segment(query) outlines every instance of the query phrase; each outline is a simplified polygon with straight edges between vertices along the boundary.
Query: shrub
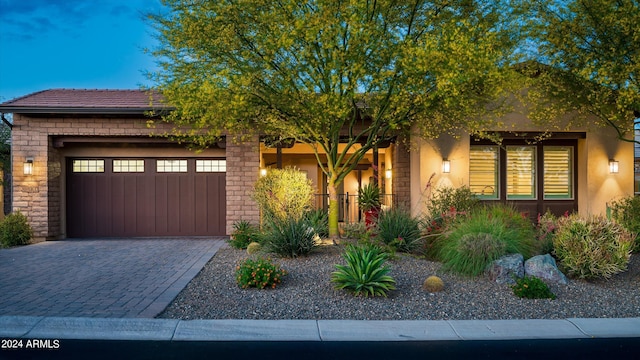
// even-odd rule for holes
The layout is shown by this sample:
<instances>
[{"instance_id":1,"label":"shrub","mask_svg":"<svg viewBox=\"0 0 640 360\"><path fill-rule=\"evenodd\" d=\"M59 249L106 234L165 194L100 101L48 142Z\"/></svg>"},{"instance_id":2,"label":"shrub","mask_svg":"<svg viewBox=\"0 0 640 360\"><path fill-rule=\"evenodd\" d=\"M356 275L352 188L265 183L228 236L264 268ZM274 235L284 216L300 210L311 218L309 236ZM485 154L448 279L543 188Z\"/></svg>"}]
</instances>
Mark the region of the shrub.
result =
<instances>
[{"instance_id":1,"label":"shrub","mask_svg":"<svg viewBox=\"0 0 640 360\"><path fill-rule=\"evenodd\" d=\"M263 236L264 242L268 250L284 257L296 257L302 255L308 255L318 244L318 238L314 230L305 218L301 218L297 220L293 219L284 221L272 220L269 225Z\"/></svg>"},{"instance_id":2,"label":"shrub","mask_svg":"<svg viewBox=\"0 0 640 360\"><path fill-rule=\"evenodd\" d=\"M538 243L538 248L537 252L540 254L551 254L553 251L553 240L558 224L558 219L550 212L548 211L543 215L538 214L537 220L536 231L536 239Z\"/></svg>"},{"instance_id":3,"label":"shrub","mask_svg":"<svg viewBox=\"0 0 640 360\"><path fill-rule=\"evenodd\" d=\"M558 229L554 238L554 250L557 258L570 275L586 279L603 277L608 278L615 274L626 270L629 262L634 237L620 225L608 220L604 217L594 216L583 219L575 214L560 221Z\"/></svg>"},{"instance_id":4,"label":"shrub","mask_svg":"<svg viewBox=\"0 0 640 360\"><path fill-rule=\"evenodd\" d=\"M262 249L262 245L260 243L256 242L251 242L253 243L248 244L247 248L247 252L250 256L251 255L258 252Z\"/></svg>"},{"instance_id":5,"label":"shrub","mask_svg":"<svg viewBox=\"0 0 640 360\"><path fill-rule=\"evenodd\" d=\"M530 276L524 276L526 277L516 279L516 284L512 286L513 293L517 296L521 298L536 299L556 299L556 295L552 293L545 282L540 279L536 277Z\"/></svg>"},{"instance_id":6,"label":"shrub","mask_svg":"<svg viewBox=\"0 0 640 360\"><path fill-rule=\"evenodd\" d=\"M444 288L444 284L441 278L436 276L430 276L424 281L423 285L423 289L431 293L436 292L442 291Z\"/></svg>"},{"instance_id":7,"label":"shrub","mask_svg":"<svg viewBox=\"0 0 640 360\"><path fill-rule=\"evenodd\" d=\"M305 215L305 218L316 233L320 238L327 238L329 234L328 219L328 214L326 210L321 209L309 210Z\"/></svg>"},{"instance_id":8,"label":"shrub","mask_svg":"<svg viewBox=\"0 0 640 360\"><path fill-rule=\"evenodd\" d=\"M351 239L356 240L359 242L368 242L373 236L373 232L371 229L367 229L365 222L359 221L361 222L348 223L343 225L343 237L347 239Z\"/></svg>"},{"instance_id":9,"label":"shrub","mask_svg":"<svg viewBox=\"0 0 640 360\"><path fill-rule=\"evenodd\" d=\"M8 247L28 244L33 235L32 229L28 223L27 217L18 211L8 214L0 224L0 244L3 247Z\"/></svg>"},{"instance_id":10,"label":"shrub","mask_svg":"<svg viewBox=\"0 0 640 360\"><path fill-rule=\"evenodd\" d=\"M283 169L270 169L266 176L261 177L255 183L252 197L257 203L261 211L264 222L275 221L298 220L304 217L305 213L310 209L314 192L311 182L304 173L294 168L287 168Z\"/></svg>"},{"instance_id":11,"label":"shrub","mask_svg":"<svg viewBox=\"0 0 640 360\"><path fill-rule=\"evenodd\" d=\"M258 260L248 259L236 267L236 279L239 286L243 288L254 287L262 289L268 287L275 288L281 281L282 277L286 275L286 271L280 268L278 264L274 264L268 259L256 259Z\"/></svg>"},{"instance_id":12,"label":"shrub","mask_svg":"<svg viewBox=\"0 0 640 360\"><path fill-rule=\"evenodd\" d=\"M336 289L345 289L351 292L356 296L363 295L366 297L371 296L386 296L388 291L395 290L395 280L391 277L387 275L389 268L384 264L388 256L378 248L374 246L363 246L357 247L348 245L343 256L348 264L344 265L335 265L338 270L332 273L331 279Z\"/></svg>"},{"instance_id":13,"label":"shrub","mask_svg":"<svg viewBox=\"0 0 640 360\"><path fill-rule=\"evenodd\" d=\"M487 265L501 256L511 253L520 253L527 259L535 253L536 246L533 226L529 219L523 216L511 206L499 205L475 208L468 216L453 223L449 231L439 240L437 252L439 258L447 269L466 275L476 276L483 272Z\"/></svg>"},{"instance_id":14,"label":"shrub","mask_svg":"<svg viewBox=\"0 0 640 360\"><path fill-rule=\"evenodd\" d=\"M452 211L459 213L465 213L470 211L480 204L479 200L476 195L472 193L468 187L464 186L459 188L445 187L439 188L431 198L427 202L427 210L433 220L445 216Z\"/></svg>"},{"instance_id":15,"label":"shrub","mask_svg":"<svg viewBox=\"0 0 640 360\"><path fill-rule=\"evenodd\" d=\"M421 236L419 221L411 216L409 212L403 209L394 208L382 212L379 216L376 227L377 236L383 243L401 252L410 252L416 249Z\"/></svg>"},{"instance_id":16,"label":"shrub","mask_svg":"<svg viewBox=\"0 0 640 360\"><path fill-rule=\"evenodd\" d=\"M635 240L632 251L636 252L640 252L640 196L631 196L615 201L610 205L612 218L618 223L622 225L625 229L635 236Z\"/></svg>"},{"instance_id":17,"label":"shrub","mask_svg":"<svg viewBox=\"0 0 640 360\"><path fill-rule=\"evenodd\" d=\"M247 247L250 243L258 240L259 235L259 231L258 227L252 224L245 220L241 220L233 224L233 232L228 242L232 247L239 249L243 249Z\"/></svg>"}]
</instances>

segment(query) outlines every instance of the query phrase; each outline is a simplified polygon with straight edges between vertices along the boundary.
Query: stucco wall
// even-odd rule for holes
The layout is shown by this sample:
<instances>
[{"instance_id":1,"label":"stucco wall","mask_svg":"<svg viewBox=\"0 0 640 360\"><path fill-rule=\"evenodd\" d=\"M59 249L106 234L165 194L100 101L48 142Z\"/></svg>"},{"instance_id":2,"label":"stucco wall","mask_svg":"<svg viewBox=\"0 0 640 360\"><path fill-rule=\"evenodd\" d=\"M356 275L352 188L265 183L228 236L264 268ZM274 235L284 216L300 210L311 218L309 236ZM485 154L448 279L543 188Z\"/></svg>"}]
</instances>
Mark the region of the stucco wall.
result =
<instances>
[{"instance_id":1,"label":"stucco wall","mask_svg":"<svg viewBox=\"0 0 640 360\"><path fill-rule=\"evenodd\" d=\"M633 168L634 160L633 143L617 140L614 129L606 127L591 126L573 130L586 133L586 138L578 140L577 151L578 212L584 215L593 214L605 215L607 203L615 199L633 194L634 179ZM412 171L411 196L414 214L425 212L425 202L430 191L443 186L458 187L469 184L469 157L470 137L467 133L456 137L444 135L437 139L427 140L413 139L416 150L412 152L411 167ZM540 129L528 123L527 118L520 114L509 114L505 129L513 130L518 128L511 125L518 123L527 131L539 131ZM608 168L609 159L619 160L619 174L610 174ZM442 174L442 158L448 158L451 163L451 173ZM432 174L431 189L427 186Z\"/></svg>"}]
</instances>

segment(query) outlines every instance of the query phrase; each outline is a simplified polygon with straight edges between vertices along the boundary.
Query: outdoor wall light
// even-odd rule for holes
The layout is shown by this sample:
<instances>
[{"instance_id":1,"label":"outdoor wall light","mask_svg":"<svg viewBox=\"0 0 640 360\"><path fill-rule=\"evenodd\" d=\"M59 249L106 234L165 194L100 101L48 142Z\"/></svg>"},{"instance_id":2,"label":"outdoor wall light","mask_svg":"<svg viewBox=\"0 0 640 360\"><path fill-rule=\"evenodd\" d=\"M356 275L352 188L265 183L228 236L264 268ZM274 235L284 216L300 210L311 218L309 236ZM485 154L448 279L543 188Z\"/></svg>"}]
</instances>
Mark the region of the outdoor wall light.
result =
<instances>
[{"instance_id":1,"label":"outdoor wall light","mask_svg":"<svg viewBox=\"0 0 640 360\"><path fill-rule=\"evenodd\" d=\"M267 169L265 168L261 168L260 171L260 176L264 177L265 176L267 175Z\"/></svg>"},{"instance_id":2,"label":"outdoor wall light","mask_svg":"<svg viewBox=\"0 0 640 360\"><path fill-rule=\"evenodd\" d=\"M27 157L24 163L24 166L23 171L24 175L32 175L33 173L33 163L34 159L31 157Z\"/></svg>"},{"instance_id":3,"label":"outdoor wall light","mask_svg":"<svg viewBox=\"0 0 640 360\"><path fill-rule=\"evenodd\" d=\"M619 172L619 162L613 159L610 159L609 162L609 170L611 174L615 174Z\"/></svg>"},{"instance_id":4,"label":"outdoor wall light","mask_svg":"<svg viewBox=\"0 0 640 360\"><path fill-rule=\"evenodd\" d=\"M450 173L451 167L450 161L446 158L443 158L442 167L442 172L445 173Z\"/></svg>"},{"instance_id":5,"label":"outdoor wall light","mask_svg":"<svg viewBox=\"0 0 640 360\"><path fill-rule=\"evenodd\" d=\"M385 175L386 179L391 179L392 177L392 169L386 169L385 171Z\"/></svg>"}]
</instances>

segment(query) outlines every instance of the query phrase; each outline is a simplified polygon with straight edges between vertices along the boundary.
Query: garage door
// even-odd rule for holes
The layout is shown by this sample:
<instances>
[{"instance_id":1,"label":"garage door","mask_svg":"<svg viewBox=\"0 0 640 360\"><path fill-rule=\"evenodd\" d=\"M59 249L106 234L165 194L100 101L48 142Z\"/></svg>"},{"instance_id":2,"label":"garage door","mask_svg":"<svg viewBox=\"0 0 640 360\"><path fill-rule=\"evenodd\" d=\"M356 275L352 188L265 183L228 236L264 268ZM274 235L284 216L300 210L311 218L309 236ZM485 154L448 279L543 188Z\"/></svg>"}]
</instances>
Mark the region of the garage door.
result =
<instances>
[{"instance_id":1,"label":"garage door","mask_svg":"<svg viewBox=\"0 0 640 360\"><path fill-rule=\"evenodd\" d=\"M225 187L226 161L222 159L95 158L69 158L67 162L67 237L137 237L160 236L213 236L225 234L226 210Z\"/></svg>"}]
</instances>

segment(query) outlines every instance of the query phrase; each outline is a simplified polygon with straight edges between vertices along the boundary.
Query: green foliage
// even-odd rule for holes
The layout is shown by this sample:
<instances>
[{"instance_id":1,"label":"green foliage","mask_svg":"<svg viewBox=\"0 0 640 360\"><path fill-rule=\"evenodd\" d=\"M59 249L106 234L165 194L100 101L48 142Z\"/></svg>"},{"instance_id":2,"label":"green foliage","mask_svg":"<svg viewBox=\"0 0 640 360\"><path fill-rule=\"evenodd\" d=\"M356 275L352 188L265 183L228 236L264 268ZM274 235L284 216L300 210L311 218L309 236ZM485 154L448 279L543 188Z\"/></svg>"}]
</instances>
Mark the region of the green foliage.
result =
<instances>
[{"instance_id":1,"label":"green foliage","mask_svg":"<svg viewBox=\"0 0 640 360\"><path fill-rule=\"evenodd\" d=\"M3 247L8 247L28 244L33 235L33 231L28 223L27 217L18 211L8 214L0 224L0 244Z\"/></svg>"},{"instance_id":2,"label":"green foliage","mask_svg":"<svg viewBox=\"0 0 640 360\"><path fill-rule=\"evenodd\" d=\"M540 279L536 277L530 276L525 276L525 277L516 279L516 284L511 287L515 295L521 298L534 299L556 299L556 295L552 293L545 282Z\"/></svg>"},{"instance_id":3,"label":"green foliage","mask_svg":"<svg viewBox=\"0 0 640 360\"><path fill-rule=\"evenodd\" d=\"M358 192L358 205L360 210L364 212L374 209L380 208L381 204L380 199L380 190L377 185L372 183L368 183L368 184L360 188Z\"/></svg>"},{"instance_id":4,"label":"green foliage","mask_svg":"<svg viewBox=\"0 0 640 360\"><path fill-rule=\"evenodd\" d=\"M543 215L538 214L537 220L536 231L536 238L538 243L538 247L537 254L551 254L553 251L553 239L558 226L558 219L550 212L548 211Z\"/></svg>"},{"instance_id":5,"label":"green foliage","mask_svg":"<svg viewBox=\"0 0 640 360\"><path fill-rule=\"evenodd\" d=\"M345 289L351 292L355 295L374 296L387 296L387 292L391 290L395 290L395 280L391 277L387 275L390 269L384 265L388 256L378 248L374 246L363 246L357 247L348 245L343 256L346 261L347 265L335 265L338 270L331 274L331 279L336 289Z\"/></svg>"},{"instance_id":6,"label":"green foliage","mask_svg":"<svg viewBox=\"0 0 640 360\"><path fill-rule=\"evenodd\" d=\"M520 253L526 258L532 257L536 250L535 235L532 224L529 219L519 213L514 207L502 205L495 205L475 208L465 217L457 220L439 242L438 256L441 260L445 268L465 275L475 276L481 274L492 261L504 255L512 253Z\"/></svg>"},{"instance_id":7,"label":"green foliage","mask_svg":"<svg viewBox=\"0 0 640 360\"><path fill-rule=\"evenodd\" d=\"M243 288L254 287L262 289L269 287L274 288L282 281L282 277L288 273L285 270L280 268L278 264L274 264L268 259L263 259L261 258L256 260L252 259L248 259L236 267L236 279L239 286Z\"/></svg>"},{"instance_id":8,"label":"green foliage","mask_svg":"<svg viewBox=\"0 0 640 360\"><path fill-rule=\"evenodd\" d=\"M313 228L306 219L302 218L297 220L292 219L281 221L271 221L267 229L263 235L264 242L268 250L281 256L286 257L297 257L302 255L306 256L318 246L318 238Z\"/></svg>"},{"instance_id":9,"label":"green foliage","mask_svg":"<svg viewBox=\"0 0 640 360\"><path fill-rule=\"evenodd\" d=\"M435 276L429 276L423 283L423 289L427 291L432 293L442 291L444 288L444 284L443 280L439 277Z\"/></svg>"},{"instance_id":10,"label":"green foliage","mask_svg":"<svg viewBox=\"0 0 640 360\"><path fill-rule=\"evenodd\" d=\"M560 2L553 0L523 2L528 22L525 27L536 46L531 58L546 65L530 64L525 71L532 81L529 95L534 111L529 117L543 122L547 119L557 119L556 115L570 111L574 114L599 116L601 125L612 126L617 132L619 137L633 141L633 120L640 111L640 62L632 60L640 58L640 47L636 45L640 40L640 4L636 1L601 0L594 1L574 0ZM569 121L584 120L586 116L579 116ZM543 96L553 101L539 101ZM549 129L556 130L555 124L550 124Z\"/></svg>"},{"instance_id":11,"label":"green foliage","mask_svg":"<svg viewBox=\"0 0 640 360\"><path fill-rule=\"evenodd\" d=\"M228 242L232 247L239 249L245 249L251 242L258 241L259 235L259 231L258 227L245 220L241 220L233 223L233 231Z\"/></svg>"},{"instance_id":12,"label":"green foliage","mask_svg":"<svg viewBox=\"0 0 640 360\"><path fill-rule=\"evenodd\" d=\"M262 246L260 243L256 242L250 242L252 243L248 244L247 249L246 249L248 254L251 255L256 253L262 250Z\"/></svg>"},{"instance_id":13,"label":"green foliage","mask_svg":"<svg viewBox=\"0 0 640 360\"><path fill-rule=\"evenodd\" d=\"M426 208L432 219L438 219L445 218L453 213L462 214L467 213L480 204L479 200L476 195L472 193L466 185L458 188L446 187L442 187L436 190L434 194L427 200Z\"/></svg>"},{"instance_id":14,"label":"green foliage","mask_svg":"<svg viewBox=\"0 0 640 360\"><path fill-rule=\"evenodd\" d=\"M372 229L367 229L365 222L361 221L360 222L348 223L344 224L342 230L343 228L343 237L347 239L356 240L359 242L369 242L374 235Z\"/></svg>"},{"instance_id":15,"label":"green foliage","mask_svg":"<svg viewBox=\"0 0 640 360\"><path fill-rule=\"evenodd\" d=\"M282 222L289 220L299 220L303 218L311 206L314 192L311 182L307 177L305 173L293 168L289 167L284 169L270 169L266 175L258 179L254 186L254 190L251 197L258 203L264 220L267 224L271 221Z\"/></svg>"},{"instance_id":16,"label":"green foliage","mask_svg":"<svg viewBox=\"0 0 640 360\"><path fill-rule=\"evenodd\" d=\"M150 52L158 59L159 71L149 75L164 97L176 109L162 118L175 126L171 135L188 138L197 145L206 146L225 134L241 138L257 133L292 139L312 146L320 167L327 176L327 187L329 194L330 236L337 236L338 222L336 188L370 150L400 132L409 131L413 126L424 135L434 137L446 132L453 133L461 128L478 128L490 121L488 116L479 116L495 109L484 105L501 95L503 88L511 84L508 68L504 68L517 44L513 37L517 30L503 24L510 19L511 9L503 2L454 2L446 3L418 2L411 7L402 2L374 2L333 0L300 2L295 0L194 1L187 5L181 0L164 0L165 11L149 18L158 34L159 47ZM339 139L347 130L350 138L340 143Z\"/></svg>"},{"instance_id":17,"label":"green foliage","mask_svg":"<svg viewBox=\"0 0 640 360\"><path fill-rule=\"evenodd\" d=\"M377 237L385 244L399 251L409 253L415 250L418 246L421 239L421 233L418 219L413 218L407 210L398 208L393 208L388 210L381 212L378 218L376 229Z\"/></svg>"},{"instance_id":18,"label":"green foliage","mask_svg":"<svg viewBox=\"0 0 640 360\"><path fill-rule=\"evenodd\" d=\"M305 218L310 225L316 233L320 238L324 238L328 237L329 233L328 224L328 214L326 210L321 209L309 210L305 215Z\"/></svg>"},{"instance_id":19,"label":"green foliage","mask_svg":"<svg viewBox=\"0 0 640 360\"><path fill-rule=\"evenodd\" d=\"M584 279L599 278L609 278L613 275L626 270L629 262L633 240L633 236L621 226L603 217L594 217L583 218L576 215L572 215L561 220L554 241L555 255L563 267L567 270L569 275Z\"/></svg>"},{"instance_id":20,"label":"green foliage","mask_svg":"<svg viewBox=\"0 0 640 360\"><path fill-rule=\"evenodd\" d=\"M632 251L636 252L640 252L640 196L629 196L615 201L610 205L612 218L618 223L622 225L626 230L635 235L635 242Z\"/></svg>"}]
</instances>

